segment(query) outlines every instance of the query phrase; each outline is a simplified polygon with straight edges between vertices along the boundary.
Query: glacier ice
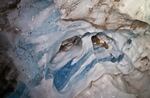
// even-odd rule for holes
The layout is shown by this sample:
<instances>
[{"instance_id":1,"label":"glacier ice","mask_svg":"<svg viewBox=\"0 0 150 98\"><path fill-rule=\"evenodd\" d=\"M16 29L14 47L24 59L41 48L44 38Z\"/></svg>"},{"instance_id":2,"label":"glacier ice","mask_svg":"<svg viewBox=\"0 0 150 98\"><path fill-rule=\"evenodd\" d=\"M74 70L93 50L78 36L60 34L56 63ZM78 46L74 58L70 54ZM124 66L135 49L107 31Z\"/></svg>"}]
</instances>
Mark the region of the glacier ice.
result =
<instances>
[{"instance_id":1,"label":"glacier ice","mask_svg":"<svg viewBox=\"0 0 150 98\"><path fill-rule=\"evenodd\" d=\"M150 7L150 2L147 0L139 0L138 2L135 0L5 0L8 2L2 2L2 7L0 4L0 38L3 40L0 43L5 45L0 46L0 54L2 50L2 55L6 53L8 56L1 58L3 59L7 58L9 62L9 58L13 63L12 71L9 71L6 77L6 81L10 81L11 74L15 82L13 85L13 91L5 96L7 98L150 98L150 39L150 13L149 15ZM0 67L5 65L0 63ZM5 62L5 60L0 60L1 62ZM5 41L3 35L6 40Z\"/></svg>"}]
</instances>

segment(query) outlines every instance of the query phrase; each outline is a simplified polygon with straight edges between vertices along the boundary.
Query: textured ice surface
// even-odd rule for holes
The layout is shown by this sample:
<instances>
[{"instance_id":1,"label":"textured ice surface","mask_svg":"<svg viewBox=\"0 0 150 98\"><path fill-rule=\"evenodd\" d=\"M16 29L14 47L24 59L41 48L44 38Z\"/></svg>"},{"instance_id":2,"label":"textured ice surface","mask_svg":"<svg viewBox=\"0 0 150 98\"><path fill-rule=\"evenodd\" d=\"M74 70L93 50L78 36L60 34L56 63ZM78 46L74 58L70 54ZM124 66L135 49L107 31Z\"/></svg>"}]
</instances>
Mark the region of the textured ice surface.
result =
<instances>
[{"instance_id":1,"label":"textured ice surface","mask_svg":"<svg viewBox=\"0 0 150 98\"><path fill-rule=\"evenodd\" d=\"M139 0L138 2L135 0L53 0L21 0L16 9L7 12L7 19L9 25L8 29L1 29L8 38L12 46L9 52L10 55L13 59L20 74L17 79L17 85L15 91L8 95L7 98L150 98L150 24L149 13L150 9L150 2L147 0Z\"/></svg>"}]
</instances>

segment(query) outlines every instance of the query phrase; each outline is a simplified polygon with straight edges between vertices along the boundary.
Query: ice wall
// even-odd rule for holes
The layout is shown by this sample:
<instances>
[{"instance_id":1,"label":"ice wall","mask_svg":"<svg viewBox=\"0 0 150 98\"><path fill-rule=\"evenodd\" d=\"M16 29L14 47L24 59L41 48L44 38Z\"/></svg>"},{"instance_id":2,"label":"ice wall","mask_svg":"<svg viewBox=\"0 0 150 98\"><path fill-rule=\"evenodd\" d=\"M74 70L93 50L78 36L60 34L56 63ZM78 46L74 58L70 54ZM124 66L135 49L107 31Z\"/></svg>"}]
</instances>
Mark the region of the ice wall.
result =
<instances>
[{"instance_id":1,"label":"ice wall","mask_svg":"<svg viewBox=\"0 0 150 98\"><path fill-rule=\"evenodd\" d=\"M150 80L150 29L149 9L150 2L147 0L139 0L138 2L135 0L22 0L18 3L16 8L7 12L7 18L10 26L9 30L4 30L12 46L9 51L9 56L13 58L16 67L19 73L17 80L17 85L14 91L7 96L7 98L150 98L150 85L149 87ZM12 33L17 32L17 35Z\"/></svg>"}]
</instances>

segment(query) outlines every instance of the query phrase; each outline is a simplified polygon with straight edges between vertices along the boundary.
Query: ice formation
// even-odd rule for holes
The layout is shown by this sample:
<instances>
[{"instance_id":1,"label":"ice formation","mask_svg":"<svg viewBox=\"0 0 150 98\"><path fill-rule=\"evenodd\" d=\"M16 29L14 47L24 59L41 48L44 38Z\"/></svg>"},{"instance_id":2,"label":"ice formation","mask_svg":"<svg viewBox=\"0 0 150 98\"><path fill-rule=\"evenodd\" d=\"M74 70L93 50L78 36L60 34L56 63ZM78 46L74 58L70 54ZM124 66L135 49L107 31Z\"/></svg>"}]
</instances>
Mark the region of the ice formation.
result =
<instances>
[{"instance_id":1,"label":"ice formation","mask_svg":"<svg viewBox=\"0 0 150 98\"><path fill-rule=\"evenodd\" d=\"M4 1L0 1L1 5L0 6L0 66L2 69L0 72L1 77L6 76L0 80L0 94L3 98L150 98L150 24L150 0L73 0L6 0ZM8 82L1 82L4 80ZM7 87L3 87L4 84ZM7 70L7 72L3 71Z\"/></svg>"}]
</instances>

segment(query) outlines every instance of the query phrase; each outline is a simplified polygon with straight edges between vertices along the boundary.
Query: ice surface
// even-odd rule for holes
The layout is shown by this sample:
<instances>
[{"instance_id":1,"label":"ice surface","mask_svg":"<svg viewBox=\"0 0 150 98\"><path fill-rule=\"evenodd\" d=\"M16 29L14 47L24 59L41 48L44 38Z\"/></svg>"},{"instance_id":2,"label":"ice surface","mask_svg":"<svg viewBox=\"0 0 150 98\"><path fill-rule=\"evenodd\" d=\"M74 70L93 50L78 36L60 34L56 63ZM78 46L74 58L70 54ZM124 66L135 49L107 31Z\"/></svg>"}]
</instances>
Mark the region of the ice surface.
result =
<instances>
[{"instance_id":1,"label":"ice surface","mask_svg":"<svg viewBox=\"0 0 150 98\"><path fill-rule=\"evenodd\" d=\"M15 91L8 95L7 98L150 98L150 24L149 13L150 9L150 2L147 0L139 0L138 2L135 0L53 0L21 0L16 9L7 12L7 17L10 26L20 33L15 35L13 34L8 34L15 31L11 30L4 30L12 46L9 52L15 63L16 67L20 74L17 79L17 85Z\"/></svg>"}]
</instances>

